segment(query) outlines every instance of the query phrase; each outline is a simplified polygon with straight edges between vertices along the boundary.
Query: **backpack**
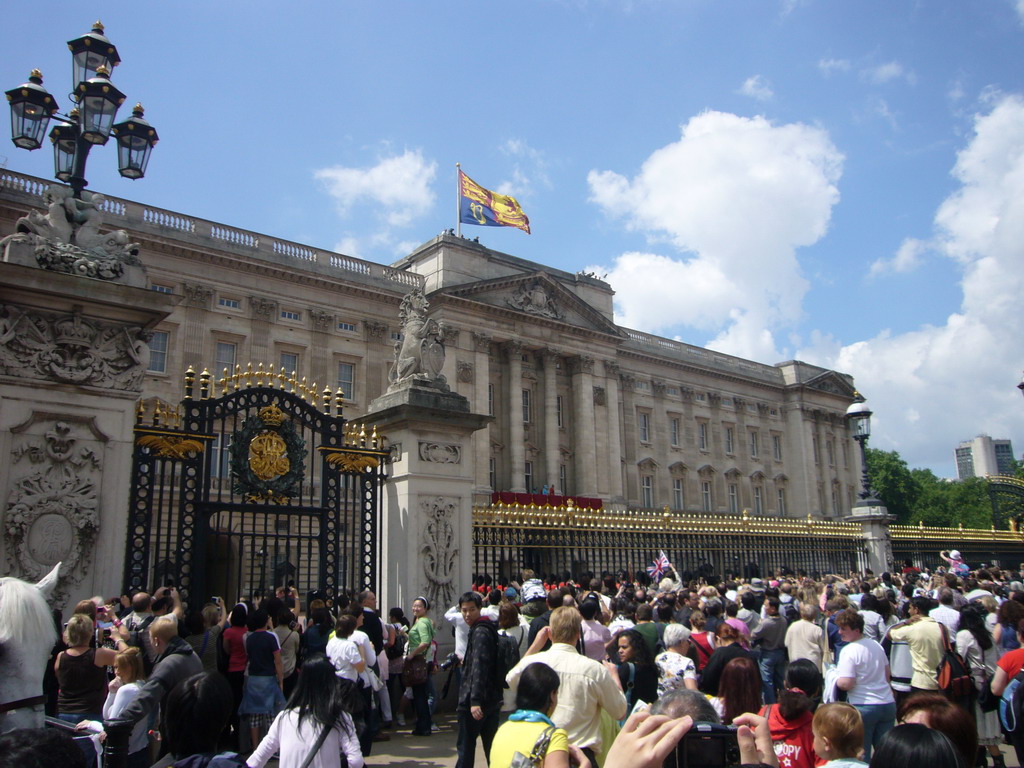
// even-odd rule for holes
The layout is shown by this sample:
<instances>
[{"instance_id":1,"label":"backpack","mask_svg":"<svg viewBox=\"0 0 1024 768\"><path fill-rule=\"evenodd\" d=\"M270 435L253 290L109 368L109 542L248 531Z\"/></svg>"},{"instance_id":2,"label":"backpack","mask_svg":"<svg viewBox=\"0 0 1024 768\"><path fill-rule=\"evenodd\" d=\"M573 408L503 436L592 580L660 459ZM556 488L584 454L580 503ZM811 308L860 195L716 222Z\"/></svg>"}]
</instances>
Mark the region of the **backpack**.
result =
<instances>
[{"instance_id":1,"label":"backpack","mask_svg":"<svg viewBox=\"0 0 1024 768\"><path fill-rule=\"evenodd\" d=\"M126 641L127 645L135 647L140 650L140 654L143 664L145 676L148 677L152 672L155 665L153 661L150 660L147 647L144 643L143 639L143 635L148 632L149 625L152 623L155 617L149 614L140 624L138 629L129 631L127 640Z\"/></svg>"},{"instance_id":2,"label":"backpack","mask_svg":"<svg viewBox=\"0 0 1024 768\"><path fill-rule=\"evenodd\" d=\"M520 660L519 642L512 636L499 632L497 635L497 643L496 674L504 689L509 687L505 679L508 673Z\"/></svg>"},{"instance_id":3,"label":"backpack","mask_svg":"<svg viewBox=\"0 0 1024 768\"><path fill-rule=\"evenodd\" d=\"M960 655L951 647L945 626L941 624L944 649L942 659L937 668L937 680L940 691L949 699L955 702L970 702L976 694L976 689L969 668Z\"/></svg>"},{"instance_id":4,"label":"backpack","mask_svg":"<svg viewBox=\"0 0 1024 768\"><path fill-rule=\"evenodd\" d=\"M390 647L385 647L385 655L390 660L398 659L404 656L407 642L407 635L397 627L394 628L395 638L393 643Z\"/></svg>"},{"instance_id":5,"label":"backpack","mask_svg":"<svg viewBox=\"0 0 1024 768\"><path fill-rule=\"evenodd\" d=\"M800 619L800 612L792 600L791 602L784 603L781 608L781 614L789 625Z\"/></svg>"},{"instance_id":6,"label":"backpack","mask_svg":"<svg viewBox=\"0 0 1024 768\"><path fill-rule=\"evenodd\" d=\"M1001 724L1008 734L1017 733L1024 725L1024 716L1022 716L1022 705L1024 705L1024 688L1021 684L1024 679L1024 669L1012 679L1004 690L1000 699L998 708Z\"/></svg>"}]
</instances>

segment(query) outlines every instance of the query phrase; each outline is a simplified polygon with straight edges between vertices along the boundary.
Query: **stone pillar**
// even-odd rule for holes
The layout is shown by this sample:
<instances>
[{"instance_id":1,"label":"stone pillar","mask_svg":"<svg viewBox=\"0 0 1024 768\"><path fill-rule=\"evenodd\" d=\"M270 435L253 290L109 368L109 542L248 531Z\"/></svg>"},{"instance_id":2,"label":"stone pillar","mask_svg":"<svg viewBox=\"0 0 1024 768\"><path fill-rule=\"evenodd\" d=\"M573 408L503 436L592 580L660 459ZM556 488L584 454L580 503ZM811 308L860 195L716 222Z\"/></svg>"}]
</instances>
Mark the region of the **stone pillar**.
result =
<instances>
[{"instance_id":1,"label":"stone pillar","mask_svg":"<svg viewBox=\"0 0 1024 768\"><path fill-rule=\"evenodd\" d=\"M475 365L474 370L474 396L472 400L477 412L487 413L488 393L490 378L490 353L491 337L484 333L472 332ZM489 497L490 492L498 489L491 487L489 475L489 461L491 457L490 428L485 428L473 433L472 438L473 449L476 459L474 464L475 484L477 493Z\"/></svg>"},{"instance_id":2,"label":"stone pillar","mask_svg":"<svg viewBox=\"0 0 1024 768\"><path fill-rule=\"evenodd\" d=\"M866 567L871 569L876 575L887 571L892 572L894 567L889 528L889 523L893 518L883 503L876 499L861 499L856 502L850 515L845 520L860 523L863 531L865 546Z\"/></svg>"},{"instance_id":3,"label":"stone pillar","mask_svg":"<svg viewBox=\"0 0 1024 768\"><path fill-rule=\"evenodd\" d=\"M607 468L609 475L609 501L617 503L624 503L623 486L622 448L621 431L621 405L619 399L619 379L620 371L617 363L605 360L604 365L608 407L608 441Z\"/></svg>"},{"instance_id":4,"label":"stone pillar","mask_svg":"<svg viewBox=\"0 0 1024 768\"><path fill-rule=\"evenodd\" d=\"M589 497L597 495L595 430L593 384L593 370L594 358L587 356L579 356L571 359L574 402L574 438L576 462L575 466L576 488L575 495Z\"/></svg>"},{"instance_id":5,"label":"stone pillar","mask_svg":"<svg viewBox=\"0 0 1024 768\"><path fill-rule=\"evenodd\" d=\"M122 581L136 405L149 361L148 330L168 316L182 297L149 291L142 266L125 266L121 278L82 277L75 269L62 270L39 267L34 260L39 248L51 249L54 241L29 235L14 235L5 239L0 267L0 499L3 523L0 541L1 572L35 582L62 562L53 607L64 607L92 595L119 593ZM87 269L97 253L62 244L64 249L46 251L52 256L75 253ZM110 258L106 266L125 264Z\"/></svg>"},{"instance_id":6,"label":"stone pillar","mask_svg":"<svg viewBox=\"0 0 1024 768\"><path fill-rule=\"evenodd\" d=\"M559 429L557 415L557 367L560 357L557 353L551 350L545 350L541 357L544 370L544 442L545 464L545 480L547 484L558 484L559 478L560 455L559 448ZM565 493L565 489L557 488L559 494Z\"/></svg>"},{"instance_id":7,"label":"stone pillar","mask_svg":"<svg viewBox=\"0 0 1024 768\"><path fill-rule=\"evenodd\" d=\"M330 332L336 327L336 314L317 309L310 309L309 316L313 333L310 348L311 359L308 367L311 381L320 382L321 387L328 386L334 391L337 386L337 370L333 370L332 349ZM219 377L222 373L218 371L214 374ZM301 380L301 371L296 374ZM288 376L293 372L287 371Z\"/></svg>"},{"instance_id":8,"label":"stone pillar","mask_svg":"<svg viewBox=\"0 0 1024 768\"><path fill-rule=\"evenodd\" d=\"M204 348L207 334L205 316L210 307L211 300L214 292L211 287L199 284L185 284L183 287L184 299L183 303L186 307L183 350L183 358L186 365L198 365L201 361L209 359ZM223 371L215 371L211 374L218 379L223 375Z\"/></svg>"},{"instance_id":9,"label":"stone pillar","mask_svg":"<svg viewBox=\"0 0 1024 768\"><path fill-rule=\"evenodd\" d=\"M490 417L471 413L468 400L461 395L413 386L391 391L371 402L363 422L375 425L391 446L392 458L389 480L384 489L384 511L381 529L383 562L379 604L408 606L417 595L424 595L431 601L430 616L438 627L443 625L442 615L473 577L472 514L478 455L473 448L473 434L481 434ZM450 633L440 632L438 641L444 642Z\"/></svg>"},{"instance_id":10,"label":"stone pillar","mask_svg":"<svg viewBox=\"0 0 1024 768\"><path fill-rule=\"evenodd\" d=\"M525 441L522 408L522 344L517 341L508 341L503 345L508 361L508 373L506 411L509 427L509 443L511 463L510 470L510 490L514 492L525 492Z\"/></svg>"},{"instance_id":11,"label":"stone pillar","mask_svg":"<svg viewBox=\"0 0 1024 768\"><path fill-rule=\"evenodd\" d=\"M637 444L635 398L635 376L630 373L620 373L620 382L622 397L623 420L622 425L624 437L624 460L625 482L624 495L626 503L639 504L639 493L636 448Z\"/></svg>"},{"instance_id":12,"label":"stone pillar","mask_svg":"<svg viewBox=\"0 0 1024 768\"><path fill-rule=\"evenodd\" d=\"M277 360L272 359L270 345L270 324L276 319L278 310L278 303L272 299L252 295L249 300L252 321L251 325L250 360L254 362L265 362L276 369Z\"/></svg>"}]
</instances>

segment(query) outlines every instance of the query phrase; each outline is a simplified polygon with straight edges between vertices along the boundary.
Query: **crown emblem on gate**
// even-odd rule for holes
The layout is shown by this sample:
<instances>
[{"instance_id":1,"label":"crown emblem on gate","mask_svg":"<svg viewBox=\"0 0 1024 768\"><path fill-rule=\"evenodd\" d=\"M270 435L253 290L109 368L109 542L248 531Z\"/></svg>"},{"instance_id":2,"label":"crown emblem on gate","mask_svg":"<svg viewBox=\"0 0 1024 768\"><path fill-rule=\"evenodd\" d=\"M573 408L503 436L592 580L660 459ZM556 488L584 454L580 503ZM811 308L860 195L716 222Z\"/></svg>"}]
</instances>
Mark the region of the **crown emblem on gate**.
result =
<instances>
[{"instance_id":1,"label":"crown emblem on gate","mask_svg":"<svg viewBox=\"0 0 1024 768\"><path fill-rule=\"evenodd\" d=\"M280 426L286 417L283 411L275 405L270 405L258 410L259 417L267 426Z\"/></svg>"}]
</instances>

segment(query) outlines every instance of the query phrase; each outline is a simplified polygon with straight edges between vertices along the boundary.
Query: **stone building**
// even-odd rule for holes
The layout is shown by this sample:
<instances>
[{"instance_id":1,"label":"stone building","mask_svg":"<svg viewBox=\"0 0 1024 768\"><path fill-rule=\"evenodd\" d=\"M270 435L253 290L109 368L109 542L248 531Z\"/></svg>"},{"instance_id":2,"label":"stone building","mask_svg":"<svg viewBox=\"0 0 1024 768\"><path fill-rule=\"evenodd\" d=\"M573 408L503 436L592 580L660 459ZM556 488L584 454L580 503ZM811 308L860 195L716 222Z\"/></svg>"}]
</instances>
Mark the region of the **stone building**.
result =
<instances>
[{"instance_id":1,"label":"stone building","mask_svg":"<svg viewBox=\"0 0 1024 768\"><path fill-rule=\"evenodd\" d=\"M534 491L553 484L560 495L599 499L607 507L668 508L695 512L838 518L850 513L858 485L859 460L842 415L855 395L851 376L795 361L766 365L618 326L612 312L613 287L589 274L574 274L492 250L446 231L391 266L377 264L114 197L104 203L104 227L126 230L139 247L150 290L179 303L154 329L141 397L177 403L184 370L209 368L215 381L228 369L253 363L288 371L312 385L345 391L345 416L358 418L385 389L399 334L398 308L404 294L421 287L430 301L430 316L443 325L446 353L443 372L451 389L469 399L472 411L493 418L471 438L475 455L474 502L488 504L494 491ZM0 236L12 233L17 218L43 206L47 181L6 171L0 178Z\"/></svg>"}]
</instances>

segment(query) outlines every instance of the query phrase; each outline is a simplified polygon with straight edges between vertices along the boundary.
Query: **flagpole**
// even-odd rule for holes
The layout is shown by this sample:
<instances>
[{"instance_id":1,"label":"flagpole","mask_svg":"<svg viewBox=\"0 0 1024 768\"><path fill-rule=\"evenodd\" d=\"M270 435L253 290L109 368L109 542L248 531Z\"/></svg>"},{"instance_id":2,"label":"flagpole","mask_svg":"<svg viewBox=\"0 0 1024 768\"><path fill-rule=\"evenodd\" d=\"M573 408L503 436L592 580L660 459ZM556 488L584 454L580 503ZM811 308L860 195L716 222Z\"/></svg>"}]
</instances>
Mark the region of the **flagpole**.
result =
<instances>
[{"instance_id":1,"label":"flagpole","mask_svg":"<svg viewBox=\"0 0 1024 768\"><path fill-rule=\"evenodd\" d=\"M456 206L457 236L461 237L461 210L459 197L461 192L459 175L461 166L457 161L456 166L457 171L456 178L456 185L457 189L456 200Z\"/></svg>"}]
</instances>

